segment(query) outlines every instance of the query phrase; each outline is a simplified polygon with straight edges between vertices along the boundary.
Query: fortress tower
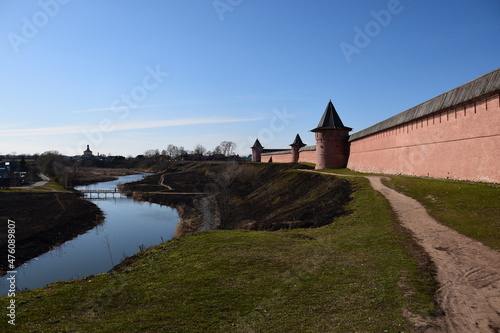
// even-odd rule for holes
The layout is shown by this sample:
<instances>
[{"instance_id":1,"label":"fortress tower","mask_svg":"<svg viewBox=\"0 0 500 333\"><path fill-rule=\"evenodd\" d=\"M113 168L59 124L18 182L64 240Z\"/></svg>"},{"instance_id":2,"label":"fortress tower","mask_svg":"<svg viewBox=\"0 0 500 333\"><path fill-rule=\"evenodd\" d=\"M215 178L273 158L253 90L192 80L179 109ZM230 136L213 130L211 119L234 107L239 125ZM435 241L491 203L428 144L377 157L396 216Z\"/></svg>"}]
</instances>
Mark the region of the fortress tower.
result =
<instances>
[{"instance_id":1,"label":"fortress tower","mask_svg":"<svg viewBox=\"0 0 500 333\"><path fill-rule=\"evenodd\" d=\"M261 154L263 153L264 149L264 148L261 144L257 138L254 144L251 148L252 148L252 162L261 162Z\"/></svg>"},{"instance_id":2,"label":"fortress tower","mask_svg":"<svg viewBox=\"0 0 500 333\"><path fill-rule=\"evenodd\" d=\"M330 100L320 121L317 127L310 131L315 132L316 144L316 164L315 169L340 168L346 168L349 156L349 132L353 129L345 126L344 126L335 108Z\"/></svg>"},{"instance_id":3,"label":"fortress tower","mask_svg":"<svg viewBox=\"0 0 500 333\"><path fill-rule=\"evenodd\" d=\"M292 162L298 162L299 158L299 149L305 146L300 137L298 133L293 143L291 145L290 143L292 155Z\"/></svg>"}]
</instances>

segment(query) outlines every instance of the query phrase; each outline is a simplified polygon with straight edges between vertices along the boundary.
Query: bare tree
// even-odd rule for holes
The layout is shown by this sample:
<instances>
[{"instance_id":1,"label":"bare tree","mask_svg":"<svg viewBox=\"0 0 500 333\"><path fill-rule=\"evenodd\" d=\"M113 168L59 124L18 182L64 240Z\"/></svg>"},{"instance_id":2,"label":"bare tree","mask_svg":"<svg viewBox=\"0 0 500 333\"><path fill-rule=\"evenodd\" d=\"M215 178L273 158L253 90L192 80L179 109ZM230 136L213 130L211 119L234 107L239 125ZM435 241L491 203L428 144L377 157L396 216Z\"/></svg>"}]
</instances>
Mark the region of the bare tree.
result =
<instances>
[{"instance_id":1,"label":"bare tree","mask_svg":"<svg viewBox=\"0 0 500 333\"><path fill-rule=\"evenodd\" d=\"M187 152L183 146L180 146L178 149L178 157L177 155L178 159L180 157L184 159L185 159L188 154L188 150Z\"/></svg>"},{"instance_id":2,"label":"bare tree","mask_svg":"<svg viewBox=\"0 0 500 333\"><path fill-rule=\"evenodd\" d=\"M206 150L207 152L206 148L199 144L197 145L196 145L193 151L194 154L202 156L206 153Z\"/></svg>"},{"instance_id":3,"label":"bare tree","mask_svg":"<svg viewBox=\"0 0 500 333\"><path fill-rule=\"evenodd\" d=\"M171 160L175 160L180 154L179 148L177 146L170 144L169 144L166 150L166 155L170 157Z\"/></svg>"},{"instance_id":4,"label":"bare tree","mask_svg":"<svg viewBox=\"0 0 500 333\"><path fill-rule=\"evenodd\" d=\"M63 166L63 156L57 151L46 151L38 158L37 163L40 167L41 171L49 176L54 177L60 172Z\"/></svg>"},{"instance_id":5,"label":"bare tree","mask_svg":"<svg viewBox=\"0 0 500 333\"><path fill-rule=\"evenodd\" d=\"M222 154L222 149L220 145L218 145L218 146L214 148L213 153L213 155L222 155L223 153Z\"/></svg>"},{"instance_id":6,"label":"bare tree","mask_svg":"<svg viewBox=\"0 0 500 333\"><path fill-rule=\"evenodd\" d=\"M159 150L157 149L149 149L151 150L147 150L144 154L145 157L148 158L155 158L160 155Z\"/></svg>"},{"instance_id":7,"label":"bare tree","mask_svg":"<svg viewBox=\"0 0 500 333\"><path fill-rule=\"evenodd\" d=\"M223 141L214 149L214 153L221 154L226 156L230 156L235 154L236 145L234 142L230 141Z\"/></svg>"}]
</instances>

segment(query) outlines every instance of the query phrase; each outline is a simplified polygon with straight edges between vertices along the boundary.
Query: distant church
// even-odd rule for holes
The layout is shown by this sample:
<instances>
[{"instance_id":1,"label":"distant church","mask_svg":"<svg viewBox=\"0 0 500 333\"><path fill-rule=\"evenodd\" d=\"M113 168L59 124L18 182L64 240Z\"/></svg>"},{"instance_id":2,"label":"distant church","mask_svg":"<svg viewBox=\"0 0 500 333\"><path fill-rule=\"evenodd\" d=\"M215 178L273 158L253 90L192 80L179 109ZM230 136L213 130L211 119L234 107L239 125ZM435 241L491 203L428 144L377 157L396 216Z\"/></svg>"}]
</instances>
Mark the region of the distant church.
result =
<instances>
[{"instance_id":1,"label":"distant church","mask_svg":"<svg viewBox=\"0 0 500 333\"><path fill-rule=\"evenodd\" d=\"M493 71L374 125L350 135L351 127L344 126L331 100L328 104L317 127L310 131L315 132L316 145L310 146L304 145L298 133L289 149L265 149L257 138L252 148L252 162L305 162L314 163L316 169L327 169L348 168L356 171L372 173L395 174L496 183L500 183L500 68Z\"/></svg>"},{"instance_id":2,"label":"distant church","mask_svg":"<svg viewBox=\"0 0 500 333\"><path fill-rule=\"evenodd\" d=\"M83 152L82 158L85 159L90 159L94 157L92 152L89 148L89 145L87 145L87 149Z\"/></svg>"}]
</instances>

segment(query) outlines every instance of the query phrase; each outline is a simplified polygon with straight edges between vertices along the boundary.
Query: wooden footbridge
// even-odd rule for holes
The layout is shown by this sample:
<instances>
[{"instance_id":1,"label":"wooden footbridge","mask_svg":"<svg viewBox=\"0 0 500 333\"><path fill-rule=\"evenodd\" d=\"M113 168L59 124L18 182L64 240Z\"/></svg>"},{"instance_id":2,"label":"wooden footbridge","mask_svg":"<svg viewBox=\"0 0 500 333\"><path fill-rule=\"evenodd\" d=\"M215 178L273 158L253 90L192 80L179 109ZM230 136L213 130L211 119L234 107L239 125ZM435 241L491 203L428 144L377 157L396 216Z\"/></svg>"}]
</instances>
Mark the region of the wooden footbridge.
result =
<instances>
[{"instance_id":1,"label":"wooden footbridge","mask_svg":"<svg viewBox=\"0 0 500 333\"><path fill-rule=\"evenodd\" d=\"M111 190L80 190L79 192L83 194L84 197L87 196L90 198L92 198L94 193L95 194L97 195L97 198L100 198L102 193L105 199L109 193L113 198L115 195L122 196L126 195L117 189L113 189Z\"/></svg>"}]
</instances>

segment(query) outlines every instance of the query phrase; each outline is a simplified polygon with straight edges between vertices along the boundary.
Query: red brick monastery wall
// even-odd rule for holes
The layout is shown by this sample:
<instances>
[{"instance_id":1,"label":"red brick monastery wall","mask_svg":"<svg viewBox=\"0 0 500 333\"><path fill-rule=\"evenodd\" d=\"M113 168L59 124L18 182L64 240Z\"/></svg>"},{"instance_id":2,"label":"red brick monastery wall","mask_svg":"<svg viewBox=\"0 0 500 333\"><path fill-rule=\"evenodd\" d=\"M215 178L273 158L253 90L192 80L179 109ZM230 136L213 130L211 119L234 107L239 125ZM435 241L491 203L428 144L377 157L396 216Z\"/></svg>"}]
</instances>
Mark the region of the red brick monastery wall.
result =
<instances>
[{"instance_id":1,"label":"red brick monastery wall","mask_svg":"<svg viewBox=\"0 0 500 333\"><path fill-rule=\"evenodd\" d=\"M272 162L285 163L291 163L292 161L292 154L290 153L286 154L268 154L270 155L265 154L261 155L261 162L268 163L272 156Z\"/></svg>"},{"instance_id":2,"label":"red brick monastery wall","mask_svg":"<svg viewBox=\"0 0 500 333\"><path fill-rule=\"evenodd\" d=\"M500 95L497 91L433 113L421 118L382 131L374 134L351 141L348 169L364 172L411 175L453 179L500 183Z\"/></svg>"},{"instance_id":3,"label":"red brick monastery wall","mask_svg":"<svg viewBox=\"0 0 500 333\"><path fill-rule=\"evenodd\" d=\"M314 150L310 150L306 151L303 151L299 152L299 162L314 163L316 163L316 151Z\"/></svg>"},{"instance_id":4,"label":"red brick monastery wall","mask_svg":"<svg viewBox=\"0 0 500 333\"><path fill-rule=\"evenodd\" d=\"M267 153L261 155L261 162L266 163L268 163L272 156L272 162L285 163L290 163L293 161L292 157L292 153L282 154L283 153L278 154ZM299 162L316 163L316 151L314 150L309 150L307 151L300 151L299 154Z\"/></svg>"}]
</instances>

